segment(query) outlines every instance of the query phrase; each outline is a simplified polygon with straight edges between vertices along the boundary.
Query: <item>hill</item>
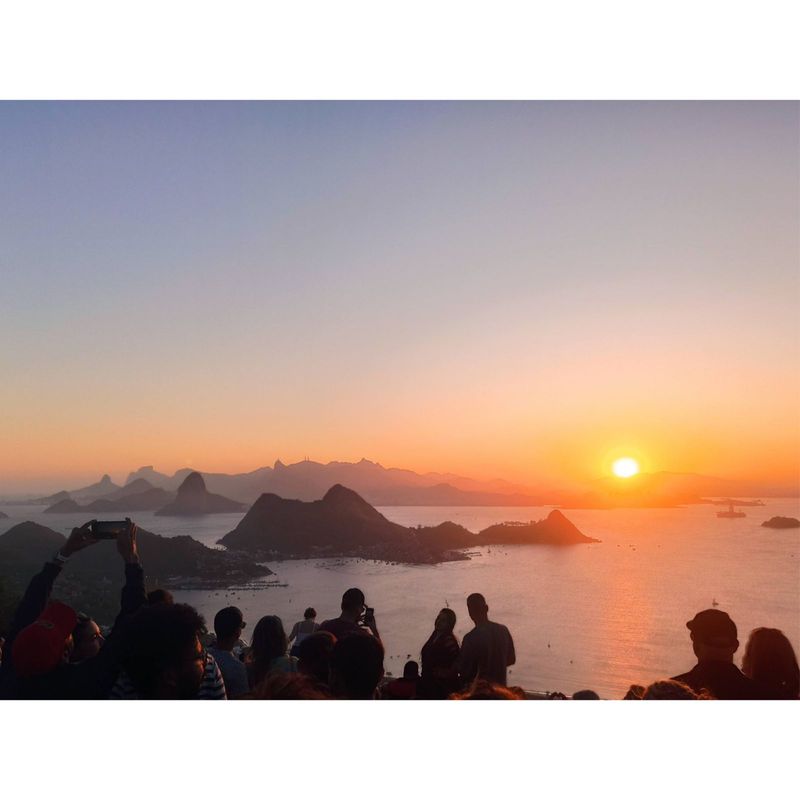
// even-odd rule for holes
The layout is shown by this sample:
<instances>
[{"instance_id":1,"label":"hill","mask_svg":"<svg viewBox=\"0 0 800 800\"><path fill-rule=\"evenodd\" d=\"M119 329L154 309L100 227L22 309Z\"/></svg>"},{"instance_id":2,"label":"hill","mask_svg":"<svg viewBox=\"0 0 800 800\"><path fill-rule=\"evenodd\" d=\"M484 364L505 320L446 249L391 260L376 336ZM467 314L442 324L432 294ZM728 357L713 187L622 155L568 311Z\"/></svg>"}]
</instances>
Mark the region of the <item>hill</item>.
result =
<instances>
[{"instance_id":1,"label":"hill","mask_svg":"<svg viewBox=\"0 0 800 800\"><path fill-rule=\"evenodd\" d=\"M244 510L244 505L228 498L208 492L202 475L197 472L191 472L185 479L178 489L176 498L158 510L155 514L165 516L196 516L219 513L229 513Z\"/></svg>"},{"instance_id":2,"label":"hill","mask_svg":"<svg viewBox=\"0 0 800 800\"><path fill-rule=\"evenodd\" d=\"M148 587L163 586L174 589L209 589L241 584L272 573L267 567L255 563L243 554L212 549L187 536L163 537L139 528L137 541ZM97 615L102 623L111 622L118 608L119 593L124 577L124 570L113 541L103 541L74 555L64 568L56 583L54 598L63 600L79 610ZM0 577L5 585L18 594L24 591L28 581L63 544L66 538L51 529L29 521L13 527L0 536Z\"/></svg>"},{"instance_id":3,"label":"hill","mask_svg":"<svg viewBox=\"0 0 800 800\"><path fill-rule=\"evenodd\" d=\"M52 505L45 509L43 513L53 514L76 513L82 513L85 509L74 500L68 496L67 497L56 502Z\"/></svg>"},{"instance_id":4,"label":"hill","mask_svg":"<svg viewBox=\"0 0 800 800\"><path fill-rule=\"evenodd\" d=\"M586 536L558 510L552 510L545 519L526 523L504 523L491 526L481 531L478 537L480 544L539 544L564 545L599 542L600 540Z\"/></svg>"},{"instance_id":5,"label":"hill","mask_svg":"<svg viewBox=\"0 0 800 800\"><path fill-rule=\"evenodd\" d=\"M336 484L320 500L309 502L283 499L273 494L263 494L233 531L225 535L219 542L232 550L241 550L256 558L298 558L340 556L360 557L393 562L414 563L433 563L466 558L463 549L486 544L504 543L513 544L547 543L567 544L596 541L584 536L559 512L553 511L547 520L522 526L495 526L477 535L450 521L434 527L407 528L388 520L354 491Z\"/></svg>"}]
</instances>

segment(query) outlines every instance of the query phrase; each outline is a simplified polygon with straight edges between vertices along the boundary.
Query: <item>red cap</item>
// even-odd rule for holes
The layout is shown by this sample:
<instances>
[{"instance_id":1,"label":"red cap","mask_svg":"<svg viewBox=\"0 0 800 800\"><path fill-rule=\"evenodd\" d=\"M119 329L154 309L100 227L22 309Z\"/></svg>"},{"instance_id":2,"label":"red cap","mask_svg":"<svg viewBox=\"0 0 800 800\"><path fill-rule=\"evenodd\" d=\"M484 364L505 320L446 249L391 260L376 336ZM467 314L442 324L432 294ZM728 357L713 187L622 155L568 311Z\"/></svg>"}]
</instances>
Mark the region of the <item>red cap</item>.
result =
<instances>
[{"instance_id":1,"label":"red cap","mask_svg":"<svg viewBox=\"0 0 800 800\"><path fill-rule=\"evenodd\" d=\"M15 671L21 678L45 674L53 670L63 659L66 640L72 633L77 621L77 614L72 608L58 601L54 601L49 603L38 619L20 632L13 643L11 656Z\"/></svg>"}]
</instances>

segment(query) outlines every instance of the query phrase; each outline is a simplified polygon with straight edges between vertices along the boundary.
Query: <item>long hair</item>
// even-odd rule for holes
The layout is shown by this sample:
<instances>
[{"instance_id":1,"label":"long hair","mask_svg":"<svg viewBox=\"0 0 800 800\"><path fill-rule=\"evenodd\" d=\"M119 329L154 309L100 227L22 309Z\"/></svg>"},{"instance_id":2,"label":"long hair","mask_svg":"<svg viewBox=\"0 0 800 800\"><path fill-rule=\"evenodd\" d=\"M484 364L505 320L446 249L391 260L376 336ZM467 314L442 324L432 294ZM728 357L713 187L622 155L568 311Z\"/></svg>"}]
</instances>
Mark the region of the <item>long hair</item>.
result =
<instances>
[{"instance_id":1,"label":"long hair","mask_svg":"<svg viewBox=\"0 0 800 800\"><path fill-rule=\"evenodd\" d=\"M743 672L775 696L782 699L796 699L800 694L800 671L797 658L789 640L779 629L760 627L752 631L745 648L742 665Z\"/></svg>"},{"instance_id":2,"label":"long hair","mask_svg":"<svg viewBox=\"0 0 800 800\"><path fill-rule=\"evenodd\" d=\"M258 683L265 677L269 670L270 664L274 659L285 655L288 646L287 637L281 619L276 616L271 615L262 617L255 626L251 642L251 659L254 682Z\"/></svg>"}]
</instances>

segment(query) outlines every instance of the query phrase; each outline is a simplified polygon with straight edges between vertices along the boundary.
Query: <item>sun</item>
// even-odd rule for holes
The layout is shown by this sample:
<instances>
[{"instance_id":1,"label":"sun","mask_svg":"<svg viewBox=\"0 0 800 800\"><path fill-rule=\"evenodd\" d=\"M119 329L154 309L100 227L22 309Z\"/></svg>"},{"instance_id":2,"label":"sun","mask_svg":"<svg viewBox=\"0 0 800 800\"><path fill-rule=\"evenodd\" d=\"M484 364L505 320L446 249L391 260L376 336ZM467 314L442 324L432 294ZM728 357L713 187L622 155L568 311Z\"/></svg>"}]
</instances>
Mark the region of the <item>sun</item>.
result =
<instances>
[{"instance_id":1,"label":"sun","mask_svg":"<svg viewBox=\"0 0 800 800\"><path fill-rule=\"evenodd\" d=\"M615 475L620 478L629 478L639 473L639 465L635 459L628 457L616 459L612 466L612 470Z\"/></svg>"}]
</instances>

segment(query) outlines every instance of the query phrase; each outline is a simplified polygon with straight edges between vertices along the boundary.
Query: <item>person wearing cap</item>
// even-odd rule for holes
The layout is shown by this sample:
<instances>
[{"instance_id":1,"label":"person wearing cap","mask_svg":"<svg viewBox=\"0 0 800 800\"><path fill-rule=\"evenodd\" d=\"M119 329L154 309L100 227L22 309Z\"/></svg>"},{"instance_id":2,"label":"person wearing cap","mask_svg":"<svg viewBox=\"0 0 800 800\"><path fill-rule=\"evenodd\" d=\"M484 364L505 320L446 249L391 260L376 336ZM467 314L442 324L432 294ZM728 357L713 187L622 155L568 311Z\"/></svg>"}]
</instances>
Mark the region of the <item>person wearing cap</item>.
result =
<instances>
[{"instance_id":1,"label":"person wearing cap","mask_svg":"<svg viewBox=\"0 0 800 800\"><path fill-rule=\"evenodd\" d=\"M341 602L341 613L339 617L325 621L319 626L319 630L331 632L335 637L337 641L349 635L372 635L379 639L380 637L373 614L365 615L366 608L364 592L357 588L351 588L344 592Z\"/></svg>"},{"instance_id":2,"label":"person wearing cap","mask_svg":"<svg viewBox=\"0 0 800 800\"><path fill-rule=\"evenodd\" d=\"M68 605L50 599L54 582L69 559L79 551L100 541L92 535L92 521L72 531L66 542L29 584L12 620L0 669L0 697L26 699L105 699L119 672L117 645L118 632L125 620L146 602L143 573L136 544L136 526L132 522L126 531L116 538L117 549L125 563L126 582L122 590L121 608L109 638L101 642L92 656L93 648L85 647L81 654L87 656L77 663L70 663L76 626L82 630L88 624Z\"/></svg>"},{"instance_id":3,"label":"person wearing cap","mask_svg":"<svg viewBox=\"0 0 800 800\"><path fill-rule=\"evenodd\" d=\"M698 660L697 665L688 672L670 679L685 684L697 693L708 692L715 698L723 700L734 699L748 700L764 698L756 684L741 672L734 664L733 657L739 645L736 625L727 613L716 609L707 609L696 614L694 618L685 624L689 630L694 652Z\"/></svg>"},{"instance_id":4,"label":"person wearing cap","mask_svg":"<svg viewBox=\"0 0 800 800\"><path fill-rule=\"evenodd\" d=\"M222 674L228 698L235 698L248 692L249 688L247 670L243 662L236 657L232 651L239 641L245 626L242 613L237 607L232 606L221 609L214 617L214 629L216 637L216 642L214 646L208 648L208 652L213 656Z\"/></svg>"}]
</instances>

